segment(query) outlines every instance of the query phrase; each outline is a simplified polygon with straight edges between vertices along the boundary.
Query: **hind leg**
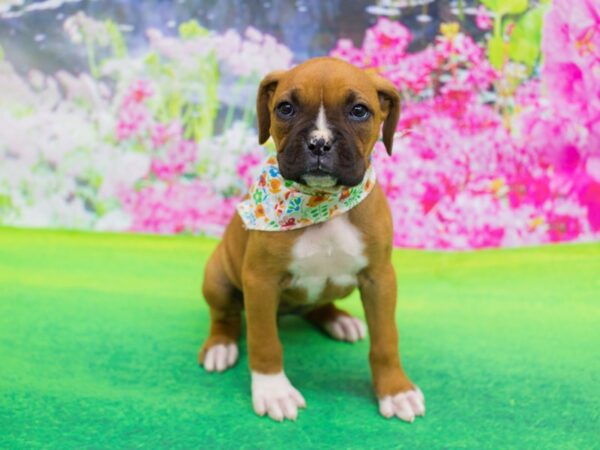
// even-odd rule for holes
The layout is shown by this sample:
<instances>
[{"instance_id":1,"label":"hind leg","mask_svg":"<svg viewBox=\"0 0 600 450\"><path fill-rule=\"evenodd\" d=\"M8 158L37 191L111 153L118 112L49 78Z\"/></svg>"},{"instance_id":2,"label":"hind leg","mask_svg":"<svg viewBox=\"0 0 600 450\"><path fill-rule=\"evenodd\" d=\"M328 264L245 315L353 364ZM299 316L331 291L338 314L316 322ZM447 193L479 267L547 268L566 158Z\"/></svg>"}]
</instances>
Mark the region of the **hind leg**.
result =
<instances>
[{"instance_id":1,"label":"hind leg","mask_svg":"<svg viewBox=\"0 0 600 450\"><path fill-rule=\"evenodd\" d=\"M222 372L236 363L238 356L238 342L241 331L241 313L243 304L240 293L231 283L223 271L219 256L219 248L211 257L207 263L202 290L205 299L209 307L211 324L209 334L199 353L199 362L209 372L215 371Z\"/></svg>"},{"instance_id":2,"label":"hind leg","mask_svg":"<svg viewBox=\"0 0 600 450\"><path fill-rule=\"evenodd\" d=\"M305 315L306 319L334 339L349 342L355 342L366 337L366 326L361 320L336 307L333 303L329 303L315 308Z\"/></svg>"}]
</instances>

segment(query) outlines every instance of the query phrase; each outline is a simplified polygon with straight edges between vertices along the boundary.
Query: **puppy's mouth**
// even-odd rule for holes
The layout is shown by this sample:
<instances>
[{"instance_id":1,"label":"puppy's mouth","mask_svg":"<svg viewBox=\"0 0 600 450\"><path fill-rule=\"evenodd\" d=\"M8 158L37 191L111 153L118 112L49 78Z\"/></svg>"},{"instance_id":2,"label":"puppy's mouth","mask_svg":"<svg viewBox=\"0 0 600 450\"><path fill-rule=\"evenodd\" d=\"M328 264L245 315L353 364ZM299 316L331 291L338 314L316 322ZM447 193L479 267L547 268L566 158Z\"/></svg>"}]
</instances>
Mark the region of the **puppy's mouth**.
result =
<instances>
[{"instance_id":1,"label":"puppy's mouth","mask_svg":"<svg viewBox=\"0 0 600 450\"><path fill-rule=\"evenodd\" d=\"M330 188L336 186L338 179L330 174L322 171L313 171L302 176L302 179L307 186L314 188Z\"/></svg>"},{"instance_id":2,"label":"puppy's mouth","mask_svg":"<svg viewBox=\"0 0 600 450\"><path fill-rule=\"evenodd\" d=\"M360 183L366 170L362 156L358 151L355 145L347 139L338 138L335 145L325 152L313 152L306 146L306 139L294 137L288 141L287 145L277 154L280 172L284 178L309 188L309 192L319 191L330 192L337 191L343 187L351 187Z\"/></svg>"}]
</instances>

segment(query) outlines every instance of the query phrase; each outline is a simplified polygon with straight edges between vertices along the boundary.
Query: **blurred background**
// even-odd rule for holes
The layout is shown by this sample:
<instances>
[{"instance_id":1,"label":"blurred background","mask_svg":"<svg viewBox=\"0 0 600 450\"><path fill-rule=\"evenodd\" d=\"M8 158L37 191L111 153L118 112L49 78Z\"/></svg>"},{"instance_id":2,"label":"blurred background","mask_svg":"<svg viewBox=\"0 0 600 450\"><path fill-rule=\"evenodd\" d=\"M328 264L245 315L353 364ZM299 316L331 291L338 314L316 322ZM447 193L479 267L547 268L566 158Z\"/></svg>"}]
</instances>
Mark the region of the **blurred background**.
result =
<instances>
[{"instance_id":1,"label":"blurred background","mask_svg":"<svg viewBox=\"0 0 600 450\"><path fill-rule=\"evenodd\" d=\"M146 1L124 0L0 0L0 225L10 226L153 233L200 233L219 236L271 146L258 146L253 103L259 79L272 70L288 68L313 56L332 55L391 79L402 95L403 107L392 158L378 145L374 152L378 178L390 201L395 221L395 245L403 247L458 250L600 239L600 4L595 0L481 0L358 0Z\"/></svg>"}]
</instances>

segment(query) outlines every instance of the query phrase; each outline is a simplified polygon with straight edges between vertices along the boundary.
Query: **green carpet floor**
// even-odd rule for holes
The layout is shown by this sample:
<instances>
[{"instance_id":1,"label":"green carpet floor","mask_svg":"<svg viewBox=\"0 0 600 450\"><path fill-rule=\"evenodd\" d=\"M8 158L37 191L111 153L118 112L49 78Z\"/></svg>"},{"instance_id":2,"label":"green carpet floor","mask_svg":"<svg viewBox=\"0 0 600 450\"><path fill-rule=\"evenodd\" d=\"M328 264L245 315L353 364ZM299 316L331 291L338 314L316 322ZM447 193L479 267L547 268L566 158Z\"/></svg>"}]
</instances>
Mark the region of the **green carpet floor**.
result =
<instances>
[{"instance_id":1,"label":"green carpet floor","mask_svg":"<svg viewBox=\"0 0 600 450\"><path fill-rule=\"evenodd\" d=\"M370 385L366 342L353 345L331 341L293 316L280 321L288 375L309 403L297 421L280 424L252 414L245 342L238 365L225 374L206 374L196 364L196 353L207 331L207 311L199 294L203 266L216 241L202 238L107 235L0 229L0 448L182 448L381 449L390 448L457 449L558 448L583 449L600 448L600 244L458 254L395 251L400 290L397 318L401 332L402 359L409 373L427 395L427 416L410 425L378 416ZM360 304L355 297L343 303L360 315Z\"/></svg>"}]
</instances>

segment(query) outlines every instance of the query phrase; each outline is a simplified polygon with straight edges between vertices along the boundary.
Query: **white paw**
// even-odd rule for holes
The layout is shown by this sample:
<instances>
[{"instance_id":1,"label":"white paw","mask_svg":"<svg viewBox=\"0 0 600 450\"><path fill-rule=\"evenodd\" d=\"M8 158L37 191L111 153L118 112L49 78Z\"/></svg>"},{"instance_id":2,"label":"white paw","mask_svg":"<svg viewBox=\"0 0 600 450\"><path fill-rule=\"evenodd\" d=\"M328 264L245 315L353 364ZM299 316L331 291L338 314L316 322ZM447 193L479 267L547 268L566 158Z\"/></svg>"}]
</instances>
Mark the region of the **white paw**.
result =
<instances>
[{"instance_id":1,"label":"white paw","mask_svg":"<svg viewBox=\"0 0 600 450\"><path fill-rule=\"evenodd\" d=\"M298 412L298 408L304 408L306 404L304 399L300 392L293 387L286 376L283 372L271 375L252 372L252 394L253 406L256 413L261 416L267 414L273 419L277 421L282 421L285 419L296 420Z\"/></svg>"},{"instance_id":2,"label":"white paw","mask_svg":"<svg viewBox=\"0 0 600 450\"><path fill-rule=\"evenodd\" d=\"M355 342L365 338L366 334L366 326L360 319L350 316L340 315L334 320L325 324L324 327L328 334L334 338L342 341Z\"/></svg>"},{"instance_id":3,"label":"white paw","mask_svg":"<svg viewBox=\"0 0 600 450\"><path fill-rule=\"evenodd\" d=\"M395 416L407 422L413 422L416 416L425 416L425 400L423 394L417 387L416 389L391 396L386 396L379 400L379 408L380 412L384 417L389 418Z\"/></svg>"},{"instance_id":4,"label":"white paw","mask_svg":"<svg viewBox=\"0 0 600 450\"><path fill-rule=\"evenodd\" d=\"M234 365L238 357L238 346L234 343L229 344L218 344L211 347L206 353L203 364L206 371L211 372L216 371L221 372Z\"/></svg>"}]
</instances>

